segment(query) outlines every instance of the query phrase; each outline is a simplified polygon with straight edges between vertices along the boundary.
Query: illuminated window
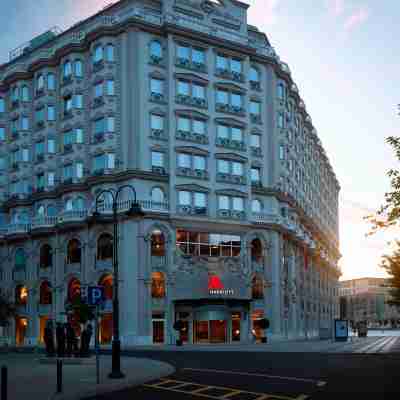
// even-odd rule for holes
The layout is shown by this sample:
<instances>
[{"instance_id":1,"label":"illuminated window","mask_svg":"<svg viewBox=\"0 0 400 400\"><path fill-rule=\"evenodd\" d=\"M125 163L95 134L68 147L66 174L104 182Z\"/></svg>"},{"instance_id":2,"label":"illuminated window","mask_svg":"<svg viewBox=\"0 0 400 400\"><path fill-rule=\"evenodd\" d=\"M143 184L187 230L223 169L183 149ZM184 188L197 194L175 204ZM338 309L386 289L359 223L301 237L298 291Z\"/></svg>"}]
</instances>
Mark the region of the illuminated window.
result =
<instances>
[{"instance_id":1,"label":"illuminated window","mask_svg":"<svg viewBox=\"0 0 400 400\"><path fill-rule=\"evenodd\" d=\"M25 305L27 304L28 296L28 290L25 286L21 285L18 285L15 290L15 300L18 305Z\"/></svg>"},{"instance_id":2,"label":"illuminated window","mask_svg":"<svg viewBox=\"0 0 400 400\"><path fill-rule=\"evenodd\" d=\"M112 300L113 298L113 280L111 275L106 275L102 277L99 282L99 285L104 287L104 295L106 300Z\"/></svg>"},{"instance_id":3,"label":"illuminated window","mask_svg":"<svg viewBox=\"0 0 400 400\"><path fill-rule=\"evenodd\" d=\"M67 246L67 263L69 264L80 263L81 261L81 245L78 239L73 239L71 240L70 240Z\"/></svg>"},{"instance_id":4,"label":"illuminated window","mask_svg":"<svg viewBox=\"0 0 400 400\"><path fill-rule=\"evenodd\" d=\"M164 274L160 272L153 272L152 275L152 297L155 298L164 298L165 296L165 281Z\"/></svg>"},{"instance_id":5,"label":"illuminated window","mask_svg":"<svg viewBox=\"0 0 400 400\"><path fill-rule=\"evenodd\" d=\"M263 287L263 280L260 276L256 275L255 275L252 280L252 298L255 299L262 299L264 298Z\"/></svg>"},{"instance_id":6,"label":"illuminated window","mask_svg":"<svg viewBox=\"0 0 400 400\"><path fill-rule=\"evenodd\" d=\"M67 301L71 303L75 301L80 297L81 289L81 285L79 280L75 278L72 278L69 283L68 288Z\"/></svg>"},{"instance_id":7,"label":"illuminated window","mask_svg":"<svg viewBox=\"0 0 400 400\"><path fill-rule=\"evenodd\" d=\"M151 239L151 255L154 256L165 256L165 240L164 235L160 230L156 230L152 232Z\"/></svg>"},{"instance_id":8,"label":"illuminated window","mask_svg":"<svg viewBox=\"0 0 400 400\"><path fill-rule=\"evenodd\" d=\"M263 248L260 239L256 238L251 243L251 256L252 260L258 262L262 260L263 252Z\"/></svg>"}]
</instances>

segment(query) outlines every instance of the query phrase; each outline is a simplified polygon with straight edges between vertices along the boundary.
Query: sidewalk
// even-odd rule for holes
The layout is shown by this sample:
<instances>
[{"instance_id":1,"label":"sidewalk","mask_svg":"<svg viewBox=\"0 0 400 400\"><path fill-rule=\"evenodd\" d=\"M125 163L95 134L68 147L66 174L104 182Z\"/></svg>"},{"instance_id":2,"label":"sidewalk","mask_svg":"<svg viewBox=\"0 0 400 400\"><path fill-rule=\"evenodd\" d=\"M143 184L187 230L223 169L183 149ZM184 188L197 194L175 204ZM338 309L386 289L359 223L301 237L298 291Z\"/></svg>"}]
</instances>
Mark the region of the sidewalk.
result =
<instances>
[{"instance_id":1,"label":"sidewalk","mask_svg":"<svg viewBox=\"0 0 400 400\"><path fill-rule=\"evenodd\" d=\"M116 391L164 377L175 372L175 368L166 363L145 358L121 357L121 369L126 375L125 379L110 380L107 376L111 369L111 357L107 355L100 356L100 384L96 385L96 369L95 362L81 365L63 365L63 394L56 394L56 364L40 364L38 359L42 355L32 354L22 354L10 353L0 355L0 366L6 365L8 369L8 400L78 400L110 392Z\"/></svg>"}]
</instances>

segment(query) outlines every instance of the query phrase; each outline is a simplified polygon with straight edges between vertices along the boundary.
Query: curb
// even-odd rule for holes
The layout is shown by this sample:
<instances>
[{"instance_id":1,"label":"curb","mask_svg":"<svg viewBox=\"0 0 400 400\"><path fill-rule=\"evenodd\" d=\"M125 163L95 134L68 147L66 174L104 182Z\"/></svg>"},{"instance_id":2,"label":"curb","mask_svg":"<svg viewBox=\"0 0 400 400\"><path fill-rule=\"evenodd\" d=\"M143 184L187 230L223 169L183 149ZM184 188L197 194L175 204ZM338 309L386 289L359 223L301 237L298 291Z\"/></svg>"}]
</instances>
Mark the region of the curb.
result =
<instances>
[{"instance_id":1,"label":"curb","mask_svg":"<svg viewBox=\"0 0 400 400\"><path fill-rule=\"evenodd\" d=\"M164 371L155 372L140 380L136 379L125 380L121 382L102 384L97 385L93 388L79 393L62 393L58 394L56 393L50 396L47 400L95 400L98 396L108 394L141 385L148 382L162 378L175 373L176 369L171 365L164 362L158 362L164 365Z\"/></svg>"}]
</instances>

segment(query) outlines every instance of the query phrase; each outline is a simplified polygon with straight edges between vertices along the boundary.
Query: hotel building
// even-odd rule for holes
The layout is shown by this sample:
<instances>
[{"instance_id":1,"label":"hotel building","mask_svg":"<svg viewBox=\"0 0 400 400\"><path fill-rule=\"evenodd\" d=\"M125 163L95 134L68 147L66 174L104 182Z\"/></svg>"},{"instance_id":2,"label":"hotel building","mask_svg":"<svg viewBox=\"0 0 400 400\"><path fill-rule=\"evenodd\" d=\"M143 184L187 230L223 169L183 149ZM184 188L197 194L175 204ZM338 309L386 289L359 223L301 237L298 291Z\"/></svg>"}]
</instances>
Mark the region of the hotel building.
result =
<instances>
[{"instance_id":1,"label":"hotel building","mask_svg":"<svg viewBox=\"0 0 400 400\"><path fill-rule=\"evenodd\" d=\"M109 218L94 219L95 199L102 189L116 190L123 185L132 185L145 215L131 218L125 214L134 198L132 189L122 190L118 205L118 245L120 276L120 328L122 345L175 343L174 321L184 320L183 342L193 343L247 343L264 335L257 321L268 317L272 326L265 332L270 339L282 340L330 334L333 319L338 315L339 242L338 233L338 195L340 187L287 64L281 61L265 34L247 23L247 4L234 0L120 0L63 32L53 28L10 53L10 61L0 66L0 285L17 303L17 316L5 332L11 344L32 345L42 341L46 320L71 318L65 311L84 285L104 285L107 299L101 312L100 342L109 343L112 335L113 257L113 226ZM98 205L100 213L111 215L111 198L103 195Z\"/></svg>"}]
</instances>

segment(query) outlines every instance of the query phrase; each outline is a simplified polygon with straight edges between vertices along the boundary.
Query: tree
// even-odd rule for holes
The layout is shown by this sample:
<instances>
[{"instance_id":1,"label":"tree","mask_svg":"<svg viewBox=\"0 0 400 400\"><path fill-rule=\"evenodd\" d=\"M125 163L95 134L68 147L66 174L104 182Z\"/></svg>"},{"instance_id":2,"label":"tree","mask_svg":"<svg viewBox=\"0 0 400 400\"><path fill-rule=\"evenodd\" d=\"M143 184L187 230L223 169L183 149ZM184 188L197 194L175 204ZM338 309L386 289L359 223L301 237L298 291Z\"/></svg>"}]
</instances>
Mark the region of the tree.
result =
<instances>
[{"instance_id":1,"label":"tree","mask_svg":"<svg viewBox=\"0 0 400 400\"><path fill-rule=\"evenodd\" d=\"M389 276L389 280L388 285L391 289L390 290L391 299L387 301L387 304L395 306L400 307L400 241L395 240L396 247L391 255L384 255L382 262L381 267L385 269Z\"/></svg>"},{"instance_id":2,"label":"tree","mask_svg":"<svg viewBox=\"0 0 400 400\"><path fill-rule=\"evenodd\" d=\"M8 293L4 290L0 289L0 327L4 327L9 325L10 321L16 314L16 308L14 302L10 301L9 299L11 296L7 294Z\"/></svg>"},{"instance_id":3,"label":"tree","mask_svg":"<svg viewBox=\"0 0 400 400\"><path fill-rule=\"evenodd\" d=\"M94 319L95 317L93 311L91 307L85 303L82 302L80 296L76 296L78 297L74 298L71 304L67 305L67 310L72 312L76 320L79 324L85 324L89 321Z\"/></svg>"}]
</instances>

